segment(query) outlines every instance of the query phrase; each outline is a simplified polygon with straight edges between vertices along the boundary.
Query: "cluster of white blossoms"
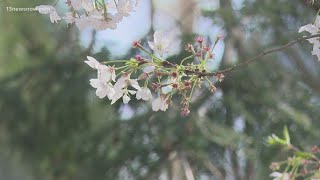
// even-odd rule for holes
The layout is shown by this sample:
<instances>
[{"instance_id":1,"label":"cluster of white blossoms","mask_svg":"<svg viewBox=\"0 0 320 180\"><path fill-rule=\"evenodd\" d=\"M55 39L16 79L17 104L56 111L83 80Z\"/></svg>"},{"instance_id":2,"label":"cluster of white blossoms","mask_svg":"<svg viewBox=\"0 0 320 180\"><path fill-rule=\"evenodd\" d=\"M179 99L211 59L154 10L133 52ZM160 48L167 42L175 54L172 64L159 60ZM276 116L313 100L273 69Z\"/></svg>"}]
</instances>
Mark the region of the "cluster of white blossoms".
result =
<instances>
[{"instance_id":1,"label":"cluster of white blossoms","mask_svg":"<svg viewBox=\"0 0 320 180\"><path fill-rule=\"evenodd\" d=\"M138 5L138 0L133 1L131 0L85 0L67 0L66 4L67 3L70 8L70 12L66 12L64 16L60 17L57 12L54 6L48 5L41 5L34 8L42 14L48 14L52 23L56 23L62 19L68 24L74 24L81 30L85 29L86 27L90 27L99 30L112 29L116 29L119 22L125 17L129 16L134 9L134 7Z\"/></svg>"},{"instance_id":2,"label":"cluster of white blossoms","mask_svg":"<svg viewBox=\"0 0 320 180\"><path fill-rule=\"evenodd\" d=\"M195 38L195 46L188 43L186 50L192 54L181 60L181 64L175 64L162 59L163 55L169 52L173 40L163 32L157 31L154 34L154 40L148 42L149 46L152 52L142 46L138 40L133 43L133 47L139 49L149 57L145 58L140 55L136 55L135 57L128 60L120 60L100 62L94 58L89 56L85 62L92 68L97 70L97 78L91 79L90 82L91 86L96 89L96 95L100 98L107 97L113 104L122 98L122 102L126 104L135 96L136 100L152 101L152 111L166 111L173 101L173 95L181 96L181 105L182 103L181 116L187 116L190 112L190 104L194 89L204 84L206 84L210 91L215 92L216 88L207 76L215 76L218 82L223 80L223 74L207 72L205 68L208 61L214 58L212 51L217 43L222 37L218 36L213 46L211 47L205 43L202 37ZM189 59L192 63L186 63ZM115 64L112 66L107 64ZM157 95L154 98L153 94ZM208 82L207 84L203 82Z\"/></svg>"},{"instance_id":3,"label":"cluster of white blossoms","mask_svg":"<svg viewBox=\"0 0 320 180\"><path fill-rule=\"evenodd\" d=\"M299 33L306 31L307 32L311 34L311 35L315 35L319 33L320 31L320 16L317 16L314 23L312 24L308 24L304 26L303 26L299 29ZM312 44L313 44L313 50L311 51L312 55L316 55L318 59L319 62L320 60L320 44L319 37L315 37L307 40Z\"/></svg>"},{"instance_id":4,"label":"cluster of white blossoms","mask_svg":"<svg viewBox=\"0 0 320 180\"><path fill-rule=\"evenodd\" d=\"M122 76L116 81L116 68L102 64L93 57L87 56L87 60L85 62L92 68L97 70L97 78L90 80L90 85L96 89L96 94L99 98L103 98L107 96L110 101L111 99L111 104L113 104L117 101L122 98L124 104L127 104L131 99L131 95L136 95L136 99L140 100L141 99L147 101L152 98L151 90L147 86L141 87L140 86L137 79L133 79L130 77L131 73L123 72ZM153 107L156 111L160 109L164 111L166 110L168 106L167 104L163 105L163 101L158 98L152 103Z\"/></svg>"}]
</instances>

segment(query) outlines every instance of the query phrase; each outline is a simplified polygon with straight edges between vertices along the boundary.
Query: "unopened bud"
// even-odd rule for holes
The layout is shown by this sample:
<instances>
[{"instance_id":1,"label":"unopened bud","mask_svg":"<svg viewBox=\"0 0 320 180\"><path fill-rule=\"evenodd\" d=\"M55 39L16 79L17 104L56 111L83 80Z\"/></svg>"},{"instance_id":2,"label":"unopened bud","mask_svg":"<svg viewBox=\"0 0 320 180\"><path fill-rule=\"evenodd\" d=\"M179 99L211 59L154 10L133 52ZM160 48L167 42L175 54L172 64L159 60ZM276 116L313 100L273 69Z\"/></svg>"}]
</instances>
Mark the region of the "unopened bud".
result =
<instances>
[{"instance_id":1,"label":"unopened bud","mask_svg":"<svg viewBox=\"0 0 320 180\"><path fill-rule=\"evenodd\" d=\"M133 49L134 48L138 48L140 45L141 47L141 45L140 41L134 41L132 44Z\"/></svg>"},{"instance_id":2,"label":"unopened bud","mask_svg":"<svg viewBox=\"0 0 320 180\"><path fill-rule=\"evenodd\" d=\"M222 82L223 81L225 77L224 74L220 73L217 75L216 76L217 80L220 82Z\"/></svg>"}]
</instances>

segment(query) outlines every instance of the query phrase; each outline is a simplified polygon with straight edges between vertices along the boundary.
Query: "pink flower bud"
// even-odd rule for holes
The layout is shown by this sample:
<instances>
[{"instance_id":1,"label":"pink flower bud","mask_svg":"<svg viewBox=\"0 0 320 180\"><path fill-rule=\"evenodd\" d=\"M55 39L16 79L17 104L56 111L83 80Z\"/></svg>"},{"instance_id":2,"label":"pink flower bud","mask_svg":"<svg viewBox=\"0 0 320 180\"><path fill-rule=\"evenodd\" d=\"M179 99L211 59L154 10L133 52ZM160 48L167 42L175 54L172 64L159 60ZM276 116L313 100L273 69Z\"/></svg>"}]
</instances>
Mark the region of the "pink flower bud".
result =
<instances>
[{"instance_id":1,"label":"pink flower bud","mask_svg":"<svg viewBox=\"0 0 320 180\"><path fill-rule=\"evenodd\" d=\"M191 88L191 82L189 80L185 80L184 83L185 88Z\"/></svg>"},{"instance_id":2,"label":"pink flower bud","mask_svg":"<svg viewBox=\"0 0 320 180\"><path fill-rule=\"evenodd\" d=\"M162 86L158 83L152 83L151 87L156 93L161 87Z\"/></svg>"},{"instance_id":3,"label":"pink flower bud","mask_svg":"<svg viewBox=\"0 0 320 180\"><path fill-rule=\"evenodd\" d=\"M141 45L140 41L134 41L132 44L133 49L134 48L138 48L140 45L141 47Z\"/></svg>"},{"instance_id":4,"label":"pink flower bud","mask_svg":"<svg viewBox=\"0 0 320 180\"><path fill-rule=\"evenodd\" d=\"M190 113L190 112L189 108L182 108L180 115L185 117L189 115Z\"/></svg>"},{"instance_id":5,"label":"pink flower bud","mask_svg":"<svg viewBox=\"0 0 320 180\"><path fill-rule=\"evenodd\" d=\"M186 51L190 52L194 52L194 48L193 45L192 45L188 43L185 48Z\"/></svg>"},{"instance_id":6,"label":"pink flower bud","mask_svg":"<svg viewBox=\"0 0 320 180\"><path fill-rule=\"evenodd\" d=\"M205 52L209 52L210 50L210 46L209 45L205 45L203 48L203 49Z\"/></svg>"},{"instance_id":7,"label":"pink flower bud","mask_svg":"<svg viewBox=\"0 0 320 180\"><path fill-rule=\"evenodd\" d=\"M195 38L195 41L200 44L202 44L204 42L204 38L200 36L199 36Z\"/></svg>"},{"instance_id":8,"label":"pink flower bud","mask_svg":"<svg viewBox=\"0 0 320 180\"><path fill-rule=\"evenodd\" d=\"M217 75L216 76L217 80L220 82L222 82L223 81L225 77L224 74L220 73Z\"/></svg>"},{"instance_id":9,"label":"pink flower bud","mask_svg":"<svg viewBox=\"0 0 320 180\"><path fill-rule=\"evenodd\" d=\"M140 62L144 62L144 58L142 56L138 55L137 56L136 54L135 59Z\"/></svg>"}]
</instances>

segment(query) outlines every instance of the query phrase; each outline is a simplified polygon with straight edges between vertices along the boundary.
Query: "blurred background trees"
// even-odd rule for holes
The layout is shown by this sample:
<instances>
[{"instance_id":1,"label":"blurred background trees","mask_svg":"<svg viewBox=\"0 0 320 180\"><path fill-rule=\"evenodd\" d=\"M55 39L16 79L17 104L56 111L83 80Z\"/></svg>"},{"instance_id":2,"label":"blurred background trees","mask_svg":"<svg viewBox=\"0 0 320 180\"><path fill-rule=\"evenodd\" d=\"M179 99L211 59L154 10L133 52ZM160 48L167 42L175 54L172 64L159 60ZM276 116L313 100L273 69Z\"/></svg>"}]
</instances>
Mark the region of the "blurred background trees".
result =
<instances>
[{"instance_id":1,"label":"blurred background trees","mask_svg":"<svg viewBox=\"0 0 320 180\"><path fill-rule=\"evenodd\" d=\"M185 119L180 116L178 106L174 106L164 113L150 111L150 106L140 102L133 102L128 106L110 106L108 101L98 99L88 82L93 73L83 62L87 55L92 55L98 59L105 60L115 57L128 58L138 53L132 50L121 56L104 48L100 51L95 50L95 42L103 37L95 32L81 33L74 27L67 27L62 23L58 25L51 24L46 17L34 12L8 12L5 7L35 7L40 1L4 1L0 2L0 63L0 133L0 179L46 179L51 180L124 179L171 179L175 180L212 179L229 179L240 180L269 179L269 164L273 161L285 158L285 152L267 146L265 142L267 136L281 131L284 125L288 125L294 143L305 150L319 142L319 116L320 96L319 63L310 55L311 47L306 41L282 52L266 56L262 60L228 74L224 81L218 84L218 91L213 95L205 90L197 92L191 115ZM216 62L221 68L229 66L247 59L267 48L283 44L300 36L297 32L299 27L312 21L317 12L318 1L312 6L308 1L300 0L265 1L253 0L223 0L207 1L203 0L157 1L142 0L141 4L145 3L149 4L151 22L139 22L150 23L149 33L141 33L144 39L150 39L153 31L159 27L158 11L166 14L181 33L181 43L192 41L193 33L203 33L210 42L215 35L210 28L220 28L225 37L220 50L221 58L217 56ZM172 62L177 61L187 54L181 45L181 51L167 59ZM199 16L213 24L198 30ZM126 32L134 31L138 24ZM64 7L63 0L59 4ZM54 1L45 1L49 4Z\"/></svg>"}]
</instances>

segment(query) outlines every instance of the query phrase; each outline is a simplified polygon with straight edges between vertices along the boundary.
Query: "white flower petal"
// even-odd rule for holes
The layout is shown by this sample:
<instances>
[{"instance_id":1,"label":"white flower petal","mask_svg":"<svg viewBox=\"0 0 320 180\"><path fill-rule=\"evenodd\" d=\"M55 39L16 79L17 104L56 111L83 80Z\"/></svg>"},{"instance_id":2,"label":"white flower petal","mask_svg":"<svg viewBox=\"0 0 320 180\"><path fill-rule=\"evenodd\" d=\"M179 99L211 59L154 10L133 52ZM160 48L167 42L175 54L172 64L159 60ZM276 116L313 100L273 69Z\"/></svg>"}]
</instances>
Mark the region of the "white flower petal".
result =
<instances>
[{"instance_id":1,"label":"white flower petal","mask_svg":"<svg viewBox=\"0 0 320 180\"><path fill-rule=\"evenodd\" d=\"M129 0L119 0L118 3L117 7L118 13L119 13L123 16L125 16L125 17L130 15L130 14L133 10L133 5L131 1Z\"/></svg>"},{"instance_id":2,"label":"white flower petal","mask_svg":"<svg viewBox=\"0 0 320 180\"><path fill-rule=\"evenodd\" d=\"M125 82L129 79L128 78L127 76L122 76L122 77L118 79L116 83L114 85L114 89L117 91L119 91L123 88L127 86L127 82Z\"/></svg>"},{"instance_id":3,"label":"white flower petal","mask_svg":"<svg viewBox=\"0 0 320 180\"><path fill-rule=\"evenodd\" d=\"M159 98L155 99L152 103L152 110L155 111L159 111L160 109L161 104L161 100L162 99Z\"/></svg>"},{"instance_id":4,"label":"white flower petal","mask_svg":"<svg viewBox=\"0 0 320 180\"><path fill-rule=\"evenodd\" d=\"M304 32L302 31L306 31L313 35L314 34L316 34L319 30L320 29L312 24L308 24L304 26L303 26L299 29L299 33Z\"/></svg>"},{"instance_id":5,"label":"white flower petal","mask_svg":"<svg viewBox=\"0 0 320 180\"><path fill-rule=\"evenodd\" d=\"M142 89L141 88L138 83L137 80L138 79L130 79L129 81L131 86L138 90Z\"/></svg>"},{"instance_id":6,"label":"white flower petal","mask_svg":"<svg viewBox=\"0 0 320 180\"><path fill-rule=\"evenodd\" d=\"M146 101L152 98L152 95L150 89L146 87L145 87L141 88L141 89L137 91L136 97L139 101L141 99Z\"/></svg>"},{"instance_id":7,"label":"white flower petal","mask_svg":"<svg viewBox=\"0 0 320 180\"><path fill-rule=\"evenodd\" d=\"M94 88L99 88L101 85L100 80L98 79L90 79L90 85Z\"/></svg>"},{"instance_id":8,"label":"white flower petal","mask_svg":"<svg viewBox=\"0 0 320 180\"><path fill-rule=\"evenodd\" d=\"M171 40L168 39L170 38L165 37L163 33L159 31L156 31L154 34L154 41L152 42L149 41L148 43L150 47L153 51L161 56L163 56L164 53L168 53L170 49L169 49L171 44Z\"/></svg>"},{"instance_id":9,"label":"white flower petal","mask_svg":"<svg viewBox=\"0 0 320 180\"><path fill-rule=\"evenodd\" d=\"M94 10L94 8L93 4L91 0L81 0L82 2L81 3L82 7L86 10L85 11L89 12Z\"/></svg>"},{"instance_id":10,"label":"white flower petal","mask_svg":"<svg viewBox=\"0 0 320 180\"><path fill-rule=\"evenodd\" d=\"M98 61L94 58L90 56L87 56L87 59L89 60L83 61L91 67L91 68L96 69L101 65L99 61Z\"/></svg>"},{"instance_id":11,"label":"white flower petal","mask_svg":"<svg viewBox=\"0 0 320 180\"><path fill-rule=\"evenodd\" d=\"M155 46L156 46L154 42L148 41L149 47L153 50L155 50Z\"/></svg>"},{"instance_id":12,"label":"white flower petal","mask_svg":"<svg viewBox=\"0 0 320 180\"><path fill-rule=\"evenodd\" d=\"M128 91L129 93L133 95L136 94L137 91L129 90Z\"/></svg>"},{"instance_id":13,"label":"white flower petal","mask_svg":"<svg viewBox=\"0 0 320 180\"><path fill-rule=\"evenodd\" d=\"M76 10L78 10L82 9L82 0L71 0L71 6Z\"/></svg>"},{"instance_id":14,"label":"white flower petal","mask_svg":"<svg viewBox=\"0 0 320 180\"><path fill-rule=\"evenodd\" d=\"M57 13L55 9L54 11L50 12L50 17L49 15L51 22L52 23L57 23L60 19L61 21L61 18Z\"/></svg>"},{"instance_id":15,"label":"white flower petal","mask_svg":"<svg viewBox=\"0 0 320 180\"><path fill-rule=\"evenodd\" d=\"M123 97L123 103L126 104L130 101L130 98L126 93Z\"/></svg>"},{"instance_id":16,"label":"white flower petal","mask_svg":"<svg viewBox=\"0 0 320 180\"><path fill-rule=\"evenodd\" d=\"M109 93L103 89L99 88L96 90L96 95L100 98L102 99L103 98Z\"/></svg>"},{"instance_id":17,"label":"white flower petal","mask_svg":"<svg viewBox=\"0 0 320 180\"><path fill-rule=\"evenodd\" d=\"M123 96L124 92L123 90L119 90L121 91L116 91L114 95L112 96L112 100L111 104L113 104Z\"/></svg>"}]
</instances>

